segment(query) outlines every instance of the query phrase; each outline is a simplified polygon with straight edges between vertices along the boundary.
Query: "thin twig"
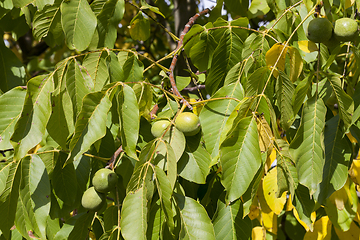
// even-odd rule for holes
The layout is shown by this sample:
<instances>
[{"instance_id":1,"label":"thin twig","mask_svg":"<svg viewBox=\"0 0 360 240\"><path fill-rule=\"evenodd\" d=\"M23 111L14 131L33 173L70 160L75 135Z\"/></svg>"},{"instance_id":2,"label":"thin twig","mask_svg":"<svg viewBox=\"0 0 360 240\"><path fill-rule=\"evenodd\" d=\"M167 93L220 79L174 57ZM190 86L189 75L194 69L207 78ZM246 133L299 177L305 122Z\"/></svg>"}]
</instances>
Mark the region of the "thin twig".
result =
<instances>
[{"instance_id":1,"label":"thin twig","mask_svg":"<svg viewBox=\"0 0 360 240\"><path fill-rule=\"evenodd\" d=\"M112 156L108 163L107 169L108 168L113 169L114 167L115 160L116 160L119 155L123 150L122 145L115 151L115 152Z\"/></svg>"},{"instance_id":2,"label":"thin twig","mask_svg":"<svg viewBox=\"0 0 360 240\"><path fill-rule=\"evenodd\" d=\"M169 70L169 77L172 87L173 93L182 99L183 103L190 109L192 109L192 108L188 101L184 99L178 90L176 84L174 76L174 71L176 64L179 52L183 44L183 40L185 35L189 30L199 16L207 14L207 13L211 10L207 8L207 9L204 10L194 15L194 16L190 18L188 23L185 26L185 27L180 36L180 40L178 41L178 45L175 51Z\"/></svg>"}]
</instances>

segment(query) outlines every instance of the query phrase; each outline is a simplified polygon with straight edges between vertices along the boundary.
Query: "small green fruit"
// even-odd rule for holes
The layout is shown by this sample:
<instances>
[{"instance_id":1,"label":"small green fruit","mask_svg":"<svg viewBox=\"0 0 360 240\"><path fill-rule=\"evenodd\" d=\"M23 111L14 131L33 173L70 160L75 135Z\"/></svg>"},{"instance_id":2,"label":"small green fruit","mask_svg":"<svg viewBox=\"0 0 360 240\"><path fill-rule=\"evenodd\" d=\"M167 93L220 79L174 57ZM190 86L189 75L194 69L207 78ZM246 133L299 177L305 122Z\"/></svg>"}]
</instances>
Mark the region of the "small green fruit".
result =
<instances>
[{"instance_id":1,"label":"small green fruit","mask_svg":"<svg viewBox=\"0 0 360 240\"><path fill-rule=\"evenodd\" d=\"M193 113L189 112L183 112L178 115L175 120L175 125L180 131L184 133L185 136L192 136L197 134L200 130L200 121L198 116Z\"/></svg>"},{"instance_id":2,"label":"small green fruit","mask_svg":"<svg viewBox=\"0 0 360 240\"><path fill-rule=\"evenodd\" d=\"M328 19L324 18L316 18L312 20L311 20L308 26L307 37L310 41L317 43L322 43L327 41L331 39L333 28L331 23Z\"/></svg>"},{"instance_id":3,"label":"small green fruit","mask_svg":"<svg viewBox=\"0 0 360 240\"><path fill-rule=\"evenodd\" d=\"M109 169L103 168L102 168L95 173L93 179L92 178L92 183L97 192L106 193L111 190L114 189L117 183L117 176L115 172Z\"/></svg>"},{"instance_id":4,"label":"small green fruit","mask_svg":"<svg viewBox=\"0 0 360 240\"><path fill-rule=\"evenodd\" d=\"M352 19L348 18L342 18L335 21L334 34L337 40L345 42L354 40L358 33L358 25L356 21Z\"/></svg>"},{"instance_id":5,"label":"small green fruit","mask_svg":"<svg viewBox=\"0 0 360 240\"><path fill-rule=\"evenodd\" d=\"M105 194L101 193L96 191L94 187L91 187L85 191L82 197L81 202L82 206L86 209L92 211L98 211L103 207L106 202L105 197L106 197Z\"/></svg>"},{"instance_id":6,"label":"small green fruit","mask_svg":"<svg viewBox=\"0 0 360 240\"><path fill-rule=\"evenodd\" d=\"M156 137L156 138L161 136L170 124L170 121L166 120L160 120L155 122L154 122L151 128L151 132L154 137Z\"/></svg>"}]
</instances>

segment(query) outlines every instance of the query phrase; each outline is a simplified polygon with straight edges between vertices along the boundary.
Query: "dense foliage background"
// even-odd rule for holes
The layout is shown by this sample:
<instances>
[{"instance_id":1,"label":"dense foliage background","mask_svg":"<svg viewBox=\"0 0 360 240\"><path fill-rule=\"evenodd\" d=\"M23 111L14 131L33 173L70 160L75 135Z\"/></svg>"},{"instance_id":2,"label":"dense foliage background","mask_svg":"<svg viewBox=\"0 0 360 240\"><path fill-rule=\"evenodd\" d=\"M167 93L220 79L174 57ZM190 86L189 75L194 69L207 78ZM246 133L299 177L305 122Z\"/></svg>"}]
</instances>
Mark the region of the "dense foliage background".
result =
<instances>
[{"instance_id":1,"label":"dense foliage background","mask_svg":"<svg viewBox=\"0 0 360 240\"><path fill-rule=\"evenodd\" d=\"M195 15L199 2L178 0L169 1L79 0L0 0L0 30L4 39L0 46L0 239L229 239L358 239L360 235L357 188L360 181L360 161L358 157L360 137L360 61L359 38L345 43L333 40L324 44L315 44L306 38L307 25L315 13L333 22L342 17L358 18L359 0L292 1L273 0L218 0L214 8ZM88 211L81 206L82 194L91 186L94 173L104 167L113 169L118 177L117 187L107 195L107 205L98 212ZM185 136L174 124L176 118L182 111L192 111L200 117L201 131L194 136ZM154 138L151 133L151 124L163 118L172 122L161 136Z\"/></svg>"}]
</instances>

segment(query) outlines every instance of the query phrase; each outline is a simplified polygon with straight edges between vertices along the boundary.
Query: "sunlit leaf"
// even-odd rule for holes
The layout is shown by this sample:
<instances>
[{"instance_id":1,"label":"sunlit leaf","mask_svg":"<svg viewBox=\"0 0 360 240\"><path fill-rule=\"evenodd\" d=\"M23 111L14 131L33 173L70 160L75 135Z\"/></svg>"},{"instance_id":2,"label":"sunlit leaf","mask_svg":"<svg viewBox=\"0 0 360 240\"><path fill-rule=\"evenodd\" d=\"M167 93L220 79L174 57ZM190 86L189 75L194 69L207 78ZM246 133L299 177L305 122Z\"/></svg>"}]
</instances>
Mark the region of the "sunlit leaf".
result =
<instances>
[{"instance_id":1,"label":"sunlit leaf","mask_svg":"<svg viewBox=\"0 0 360 240\"><path fill-rule=\"evenodd\" d=\"M130 25L130 29L129 29L132 40L145 41L150 37L150 21L145 17L144 17L142 12L141 11L131 20Z\"/></svg>"},{"instance_id":2,"label":"sunlit leaf","mask_svg":"<svg viewBox=\"0 0 360 240\"><path fill-rule=\"evenodd\" d=\"M62 26L64 30L66 38L66 43L69 48L73 50L75 49L79 51L85 50L89 45L95 30L97 22L96 16L92 11L87 1L85 0L71 0L67 1L63 1L61 4L61 20Z\"/></svg>"},{"instance_id":3,"label":"sunlit leaf","mask_svg":"<svg viewBox=\"0 0 360 240\"><path fill-rule=\"evenodd\" d=\"M295 116L294 115L292 101L295 92L295 88L293 84L285 73L281 72L280 73L276 83L276 90L275 88L277 99L277 105L279 109L281 115L280 116L280 121L281 127L285 130L289 129L292 124L293 121Z\"/></svg>"},{"instance_id":4,"label":"sunlit leaf","mask_svg":"<svg viewBox=\"0 0 360 240\"><path fill-rule=\"evenodd\" d=\"M118 95L118 111L120 118L120 124L121 128L120 133L121 135L122 145L126 153L131 157L137 159L136 148L136 144L138 139L140 123L139 108L136 96L132 88L125 84L120 86L121 88Z\"/></svg>"},{"instance_id":5,"label":"sunlit leaf","mask_svg":"<svg viewBox=\"0 0 360 240\"><path fill-rule=\"evenodd\" d=\"M305 234L304 239L305 240L330 240L331 238L331 222L327 216L325 216L321 218L314 223L314 227L313 231L310 231Z\"/></svg>"},{"instance_id":6,"label":"sunlit leaf","mask_svg":"<svg viewBox=\"0 0 360 240\"><path fill-rule=\"evenodd\" d=\"M271 147L272 147L274 137L272 133L271 129L263 114L260 114L256 116L256 119L257 127L259 138L259 144L261 152L265 152Z\"/></svg>"},{"instance_id":7,"label":"sunlit leaf","mask_svg":"<svg viewBox=\"0 0 360 240\"><path fill-rule=\"evenodd\" d=\"M77 121L75 125L75 131L70 143L70 153L67 162L68 163L74 160L76 160L85 152L89 149L91 145L101 138L106 135L106 122L107 114L112 104L107 93L105 92L94 92L96 93L91 93L85 96L83 100L82 108Z\"/></svg>"},{"instance_id":8,"label":"sunlit leaf","mask_svg":"<svg viewBox=\"0 0 360 240\"><path fill-rule=\"evenodd\" d=\"M230 202L234 201L244 194L259 168L262 160L261 159L257 127L255 118L251 117L247 117L242 119L234 130L228 133L227 137L221 145L220 148L220 162L223 170L222 183L227 191L227 201Z\"/></svg>"},{"instance_id":9,"label":"sunlit leaf","mask_svg":"<svg viewBox=\"0 0 360 240\"><path fill-rule=\"evenodd\" d=\"M318 47L317 47L316 43L315 43L311 41L305 40L301 40L303 41L298 41L298 45L300 49L301 50L307 53L314 52L318 51Z\"/></svg>"},{"instance_id":10,"label":"sunlit leaf","mask_svg":"<svg viewBox=\"0 0 360 240\"><path fill-rule=\"evenodd\" d=\"M174 197L175 197L179 211L180 211L181 225L180 239L207 239L212 240L210 239L215 239L215 235L213 226L209 217L206 211L203 206L193 199L179 194L175 193Z\"/></svg>"},{"instance_id":11,"label":"sunlit leaf","mask_svg":"<svg viewBox=\"0 0 360 240\"><path fill-rule=\"evenodd\" d=\"M252 226L250 219L247 217L243 218L242 202L239 200L229 205L226 204L225 199L225 194L222 194L218 201L218 207L212 221L214 226L215 236L216 239L247 239L251 236L251 232Z\"/></svg>"},{"instance_id":12,"label":"sunlit leaf","mask_svg":"<svg viewBox=\"0 0 360 240\"><path fill-rule=\"evenodd\" d=\"M132 240L130 239L146 239L147 221L147 204L145 195L147 189L141 188L136 191L137 192L132 192L128 193L123 202L122 207L121 221L120 223L122 235L126 239Z\"/></svg>"},{"instance_id":13,"label":"sunlit leaf","mask_svg":"<svg viewBox=\"0 0 360 240\"><path fill-rule=\"evenodd\" d=\"M8 149L12 148L10 141L11 135L13 134L15 125L17 121L20 116L23 106L26 94L26 89L20 87L16 87L11 90L0 96L0 109L1 107L0 116L0 149Z\"/></svg>"},{"instance_id":14,"label":"sunlit leaf","mask_svg":"<svg viewBox=\"0 0 360 240\"><path fill-rule=\"evenodd\" d=\"M30 149L37 145L41 141L46 130L46 126L51 113L50 92L52 91L54 86L52 77L45 75L40 75L30 80L27 84L27 92L23 109L20 117L15 126L15 130L11 138L12 144L15 150L15 158L20 159L25 156Z\"/></svg>"}]
</instances>

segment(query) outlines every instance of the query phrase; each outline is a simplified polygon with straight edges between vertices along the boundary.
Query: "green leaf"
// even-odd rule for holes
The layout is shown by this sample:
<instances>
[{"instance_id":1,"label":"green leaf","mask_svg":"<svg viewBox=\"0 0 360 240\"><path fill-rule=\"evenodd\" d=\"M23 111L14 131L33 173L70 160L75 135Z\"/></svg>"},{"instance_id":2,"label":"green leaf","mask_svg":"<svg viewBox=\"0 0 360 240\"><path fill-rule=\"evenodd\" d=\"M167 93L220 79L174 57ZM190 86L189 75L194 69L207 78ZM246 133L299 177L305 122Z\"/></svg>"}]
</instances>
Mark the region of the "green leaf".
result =
<instances>
[{"instance_id":1,"label":"green leaf","mask_svg":"<svg viewBox=\"0 0 360 240\"><path fill-rule=\"evenodd\" d=\"M97 24L97 20L95 15L92 11L87 1L85 0L69 0L61 3L61 22L65 33L66 41L67 46L72 50L77 49L75 50L81 51L85 50L89 45L91 41L93 35Z\"/></svg>"},{"instance_id":2,"label":"green leaf","mask_svg":"<svg viewBox=\"0 0 360 240\"><path fill-rule=\"evenodd\" d=\"M22 63L17 57L10 49L6 47L3 41L0 44L0 80L1 78L0 85L0 91L5 92L17 86L24 85L26 81L24 81L26 76L25 69Z\"/></svg>"},{"instance_id":3,"label":"green leaf","mask_svg":"<svg viewBox=\"0 0 360 240\"><path fill-rule=\"evenodd\" d=\"M246 82L245 87L245 95L249 97L255 96L261 93L263 90L265 86L265 84L269 77L270 73L270 71L268 67L262 67L257 69L251 74Z\"/></svg>"},{"instance_id":4,"label":"green leaf","mask_svg":"<svg viewBox=\"0 0 360 240\"><path fill-rule=\"evenodd\" d=\"M20 116L23 106L26 94L26 89L19 87L15 87L9 91L4 94L0 96L0 110L1 108L0 115L0 149L8 149L12 148L10 141L11 135L13 134L15 125L17 121Z\"/></svg>"},{"instance_id":5,"label":"green leaf","mask_svg":"<svg viewBox=\"0 0 360 240\"><path fill-rule=\"evenodd\" d=\"M328 80L332 88L335 95L338 106L340 118L343 120L346 131L350 126L352 121L352 116L354 112L354 104L352 98L345 92L341 86L341 84L340 75L332 75L328 77Z\"/></svg>"},{"instance_id":6,"label":"green leaf","mask_svg":"<svg viewBox=\"0 0 360 240\"><path fill-rule=\"evenodd\" d=\"M32 2L32 0L13 0L13 3L15 7L21 8L26 6Z\"/></svg>"},{"instance_id":7,"label":"green leaf","mask_svg":"<svg viewBox=\"0 0 360 240\"><path fill-rule=\"evenodd\" d=\"M233 202L242 196L246 191L259 168L262 162L259 144L259 140L257 128L256 119L250 116L242 119L234 129L228 133L226 138L220 147L220 162L223 170L222 183L227 191L227 197L226 195L227 202Z\"/></svg>"},{"instance_id":8,"label":"green leaf","mask_svg":"<svg viewBox=\"0 0 360 240\"><path fill-rule=\"evenodd\" d=\"M309 190L304 186L299 184L295 192L295 195L292 203L293 205L296 209L299 215L299 219L302 220L309 228L311 232L313 229L313 223L311 219L311 214L314 210L315 205L315 201L311 197L309 193Z\"/></svg>"},{"instance_id":9,"label":"green leaf","mask_svg":"<svg viewBox=\"0 0 360 240\"><path fill-rule=\"evenodd\" d=\"M60 153L53 171L52 178L52 186L58 198L66 204L72 207L75 202L77 191L77 181L75 169L73 163L70 163L64 166L67 156L65 153Z\"/></svg>"},{"instance_id":10,"label":"green leaf","mask_svg":"<svg viewBox=\"0 0 360 240\"><path fill-rule=\"evenodd\" d=\"M130 25L130 30L129 28L130 34L132 39L136 41L146 41L150 36L150 21L146 18L144 17L142 12L140 10L139 13L131 20Z\"/></svg>"},{"instance_id":11,"label":"green leaf","mask_svg":"<svg viewBox=\"0 0 360 240\"><path fill-rule=\"evenodd\" d=\"M109 72L107 66L107 58L109 57L107 52L106 51L102 51L100 52L96 52L90 53L86 55L83 61L83 66L87 71L93 80L94 84L94 91L100 91L105 85L109 83L110 79L109 78Z\"/></svg>"},{"instance_id":12,"label":"green leaf","mask_svg":"<svg viewBox=\"0 0 360 240\"><path fill-rule=\"evenodd\" d=\"M68 136L74 132L74 116L71 98L66 88L65 76L66 70L65 66L59 67L59 70L54 73L54 81L57 86L55 90L51 96L52 112L47 126L47 130L50 136L61 146L63 150L68 149L67 142Z\"/></svg>"},{"instance_id":13,"label":"green leaf","mask_svg":"<svg viewBox=\"0 0 360 240\"><path fill-rule=\"evenodd\" d=\"M56 1L54 4L45 6L42 10L38 11L34 14L33 25L33 34L36 39L40 41L42 39L46 37L50 34L54 34L55 37L61 34L57 33L61 31L62 31L61 20L60 5L61 1Z\"/></svg>"},{"instance_id":14,"label":"green leaf","mask_svg":"<svg viewBox=\"0 0 360 240\"><path fill-rule=\"evenodd\" d=\"M294 114L297 114L299 111L304 102L306 95L309 90L312 80L312 76L309 76L307 77L301 81L300 81L295 90L292 100L293 110Z\"/></svg>"},{"instance_id":15,"label":"green leaf","mask_svg":"<svg viewBox=\"0 0 360 240\"><path fill-rule=\"evenodd\" d=\"M165 220L165 215L163 210L160 205L160 198L159 200L153 203L150 209L149 216L147 231L147 239L154 240L163 239L163 231L165 223L164 218Z\"/></svg>"},{"instance_id":16,"label":"green leaf","mask_svg":"<svg viewBox=\"0 0 360 240\"><path fill-rule=\"evenodd\" d=\"M301 125L289 147L293 150L292 156L295 162L298 173L299 181L302 185L308 187L310 191L310 195L312 195L318 190L318 184L322 181L323 167L325 162L323 140L324 140L323 133L325 123L326 107L322 99L315 96L307 100L303 108Z\"/></svg>"},{"instance_id":17,"label":"green leaf","mask_svg":"<svg viewBox=\"0 0 360 240\"><path fill-rule=\"evenodd\" d=\"M149 9L151 11L160 15L164 18L166 17L159 11L159 8L152 6L148 4L147 4L145 0L141 0L141 8L139 9Z\"/></svg>"},{"instance_id":18,"label":"green leaf","mask_svg":"<svg viewBox=\"0 0 360 240\"><path fill-rule=\"evenodd\" d=\"M136 149L136 145L138 140L139 135L140 119L139 107L137 101L136 95L131 87L125 84L120 86L120 90L118 96L118 111L120 118L120 127L121 125L120 134L123 147L128 156L137 159Z\"/></svg>"},{"instance_id":19,"label":"green leaf","mask_svg":"<svg viewBox=\"0 0 360 240\"><path fill-rule=\"evenodd\" d=\"M158 191L161 202L161 206L165 216L167 224L171 232L173 231L174 227L173 216L171 199L172 193L172 189L169 181L164 171L157 166L154 167L156 186L157 184L157 191Z\"/></svg>"},{"instance_id":20,"label":"green leaf","mask_svg":"<svg viewBox=\"0 0 360 240\"><path fill-rule=\"evenodd\" d=\"M124 0L110 0L105 3L101 11L97 17L98 19L98 23L97 28L99 36L99 42L98 47L104 47L113 48L117 37L117 29L119 23L123 17L125 9L125 4Z\"/></svg>"},{"instance_id":21,"label":"green leaf","mask_svg":"<svg viewBox=\"0 0 360 240\"><path fill-rule=\"evenodd\" d=\"M80 213L68 219L62 227L56 234L54 238L54 240L74 239L74 240L81 239L85 239L87 236L89 232L89 227L94 217L95 212L86 212Z\"/></svg>"},{"instance_id":22,"label":"green leaf","mask_svg":"<svg viewBox=\"0 0 360 240\"><path fill-rule=\"evenodd\" d=\"M227 29L224 33L213 54L213 59L211 63L210 71L205 83L207 90L212 96L218 88L223 85L226 75L231 68L241 60L241 55L243 43L242 39L233 31Z\"/></svg>"},{"instance_id":23,"label":"green leaf","mask_svg":"<svg viewBox=\"0 0 360 240\"><path fill-rule=\"evenodd\" d=\"M150 113L152 105L153 99L153 94L151 86L142 82L140 82L135 84L134 83L133 89L137 98L139 107L139 111L140 115L148 120L150 120Z\"/></svg>"},{"instance_id":24,"label":"green leaf","mask_svg":"<svg viewBox=\"0 0 360 240\"><path fill-rule=\"evenodd\" d=\"M344 136L343 125L341 121L340 123L339 115L335 116L326 122L324 134L325 154L325 163L323 173L323 178L320 184L320 191L318 199L319 203L323 203L332 193L342 188L346 182L348 175L348 168L349 162L351 158L351 154L352 150L351 145L346 136Z\"/></svg>"},{"instance_id":25,"label":"green leaf","mask_svg":"<svg viewBox=\"0 0 360 240\"><path fill-rule=\"evenodd\" d=\"M277 197L280 197L285 191L289 191L293 199L293 197L298 184L298 180L297 171L294 163L292 160L289 150L289 145L286 140L278 139L277 138L276 143L280 152L277 152L276 158L277 160L277 178L278 188Z\"/></svg>"},{"instance_id":26,"label":"green leaf","mask_svg":"<svg viewBox=\"0 0 360 240\"><path fill-rule=\"evenodd\" d=\"M50 210L50 181L47 174L45 166L40 157L33 155L24 158L21 162L21 168L22 174L20 186L20 194L15 222L15 224L20 233L24 236L28 235L28 232L31 231L37 235L42 239L46 239L46 232L47 220Z\"/></svg>"},{"instance_id":27,"label":"green leaf","mask_svg":"<svg viewBox=\"0 0 360 240\"><path fill-rule=\"evenodd\" d=\"M280 124L285 131L290 128L294 119L294 115L292 103L292 98L294 94L295 90L295 87L286 74L281 71L280 72L279 76L276 82L276 88L275 88L277 100L277 105L279 109L280 113Z\"/></svg>"},{"instance_id":28,"label":"green leaf","mask_svg":"<svg viewBox=\"0 0 360 240\"><path fill-rule=\"evenodd\" d=\"M210 168L211 156L206 150L201 142L201 136L198 134L190 138L187 138L185 152L181 157L178 163L178 172L180 176L189 181L194 182L200 184L205 184L208 173L209 175Z\"/></svg>"},{"instance_id":29,"label":"green leaf","mask_svg":"<svg viewBox=\"0 0 360 240\"><path fill-rule=\"evenodd\" d=\"M67 66L66 73L66 87L70 97L73 105L74 119L79 115L82 105L83 98L94 89L94 83L89 75L85 71L85 69L81 67L76 59L71 59Z\"/></svg>"},{"instance_id":30,"label":"green leaf","mask_svg":"<svg viewBox=\"0 0 360 240\"><path fill-rule=\"evenodd\" d=\"M199 72L207 71L210 67L213 54L216 47L216 43L214 37L208 33L204 31L204 32L200 34L200 38L198 42L191 48L190 55L191 60L195 67L197 67Z\"/></svg>"},{"instance_id":31,"label":"green leaf","mask_svg":"<svg viewBox=\"0 0 360 240\"><path fill-rule=\"evenodd\" d=\"M112 105L107 92L97 92L88 94L84 97L81 111L76 122L74 135L70 142L70 153L66 164L74 160L77 160L85 152L89 149L91 145L101 138L105 136L106 132L106 123L107 115Z\"/></svg>"},{"instance_id":32,"label":"green leaf","mask_svg":"<svg viewBox=\"0 0 360 240\"><path fill-rule=\"evenodd\" d=\"M212 98L215 100L210 100L204 107L201 111L199 116L202 128L203 136L206 143L206 148L211 154L213 158L217 156L219 152L220 138L222 132L228 118L237 104L238 102L232 99L216 99L223 97L230 97L238 99L243 99L244 95L244 91L242 85L239 82L225 86L218 90L216 94Z\"/></svg>"},{"instance_id":33,"label":"green leaf","mask_svg":"<svg viewBox=\"0 0 360 240\"><path fill-rule=\"evenodd\" d=\"M120 223L122 235L125 240L130 239L128 240L139 239L146 239L147 223L147 214L148 210L147 207L146 194L146 190L142 187L136 191L128 193L123 202L121 218Z\"/></svg>"},{"instance_id":34,"label":"green leaf","mask_svg":"<svg viewBox=\"0 0 360 240\"><path fill-rule=\"evenodd\" d=\"M172 126L168 132L167 132L163 138L163 140L170 144L173 150L176 162L181 158L184 152L186 143L186 139L183 133L174 126Z\"/></svg>"},{"instance_id":35,"label":"green leaf","mask_svg":"<svg viewBox=\"0 0 360 240\"><path fill-rule=\"evenodd\" d=\"M19 188L21 176L21 170L20 161L14 162L9 163L9 172L6 179L4 191L0 194L0 211L4 217L0 217L0 229L7 240L9 239L10 229L14 224L15 217L17 206L19 194Z\"/></svg>"},{"instance_id":36,"label":"green leaf","mask_svg":"<svg viewBox=\"0 0 360 240\"><path fill-rule=\"evenodd\" d=\"M180 234L179 239L206 239L208 240L215 239L215 235L213 226L209 217L206 211L202 205L193 199L176 193L175 192L174 197L177 203L177 206L180 212L181 224L181 230Z\"/></svg>"},{"instance_id":37,"label":"green leaf","mask_svg":"<svg viewBox=\"0 0 360 240\"><path fill-rule=\"evenodd\" d=\"M14 158L19 159L23 158L31 148L32 148L42 141L44 135L46 130L46 126L50 117L51 113L50 92L53 91L53 78L46 75L41 75L31 79L27 85L27 92L22 113L15 126L15 130L11 138L12 144L14 146L15 154Z\"/></svg>"},{"instance_id":38,"label":"green leaf","mask_svg":"<svg viewBox=\"0 0 360 240\"><path fill-rule=\"evenodd\" d=\"M143 63L134 55L132 55L132 56L126 59L125 63L123 63L123 75L125 79L117 79L117 81L136 82L142 81L143 77L143 73L144 67ZM122 63L120 59L119 58L120 63Z\"/></svg>"},{"instance_id":39,"label":"green leaf","mask_svg":"<svg viewBox=\"0 0 360 240\"><path fill-rule=\"evenodd\" d=\"M243 218L243 206L242 201L238 200L228 206L225 201L225 193L223 193L218 200L217 205L217 209L212 221L214 226L215 234L216 239L223 239L221 240L233 239L233 240L237 239L241 240L242 239L246 240L250 239L251 235L252 225L250 218L248 217Z\"/></svg>"}]
</instances>

